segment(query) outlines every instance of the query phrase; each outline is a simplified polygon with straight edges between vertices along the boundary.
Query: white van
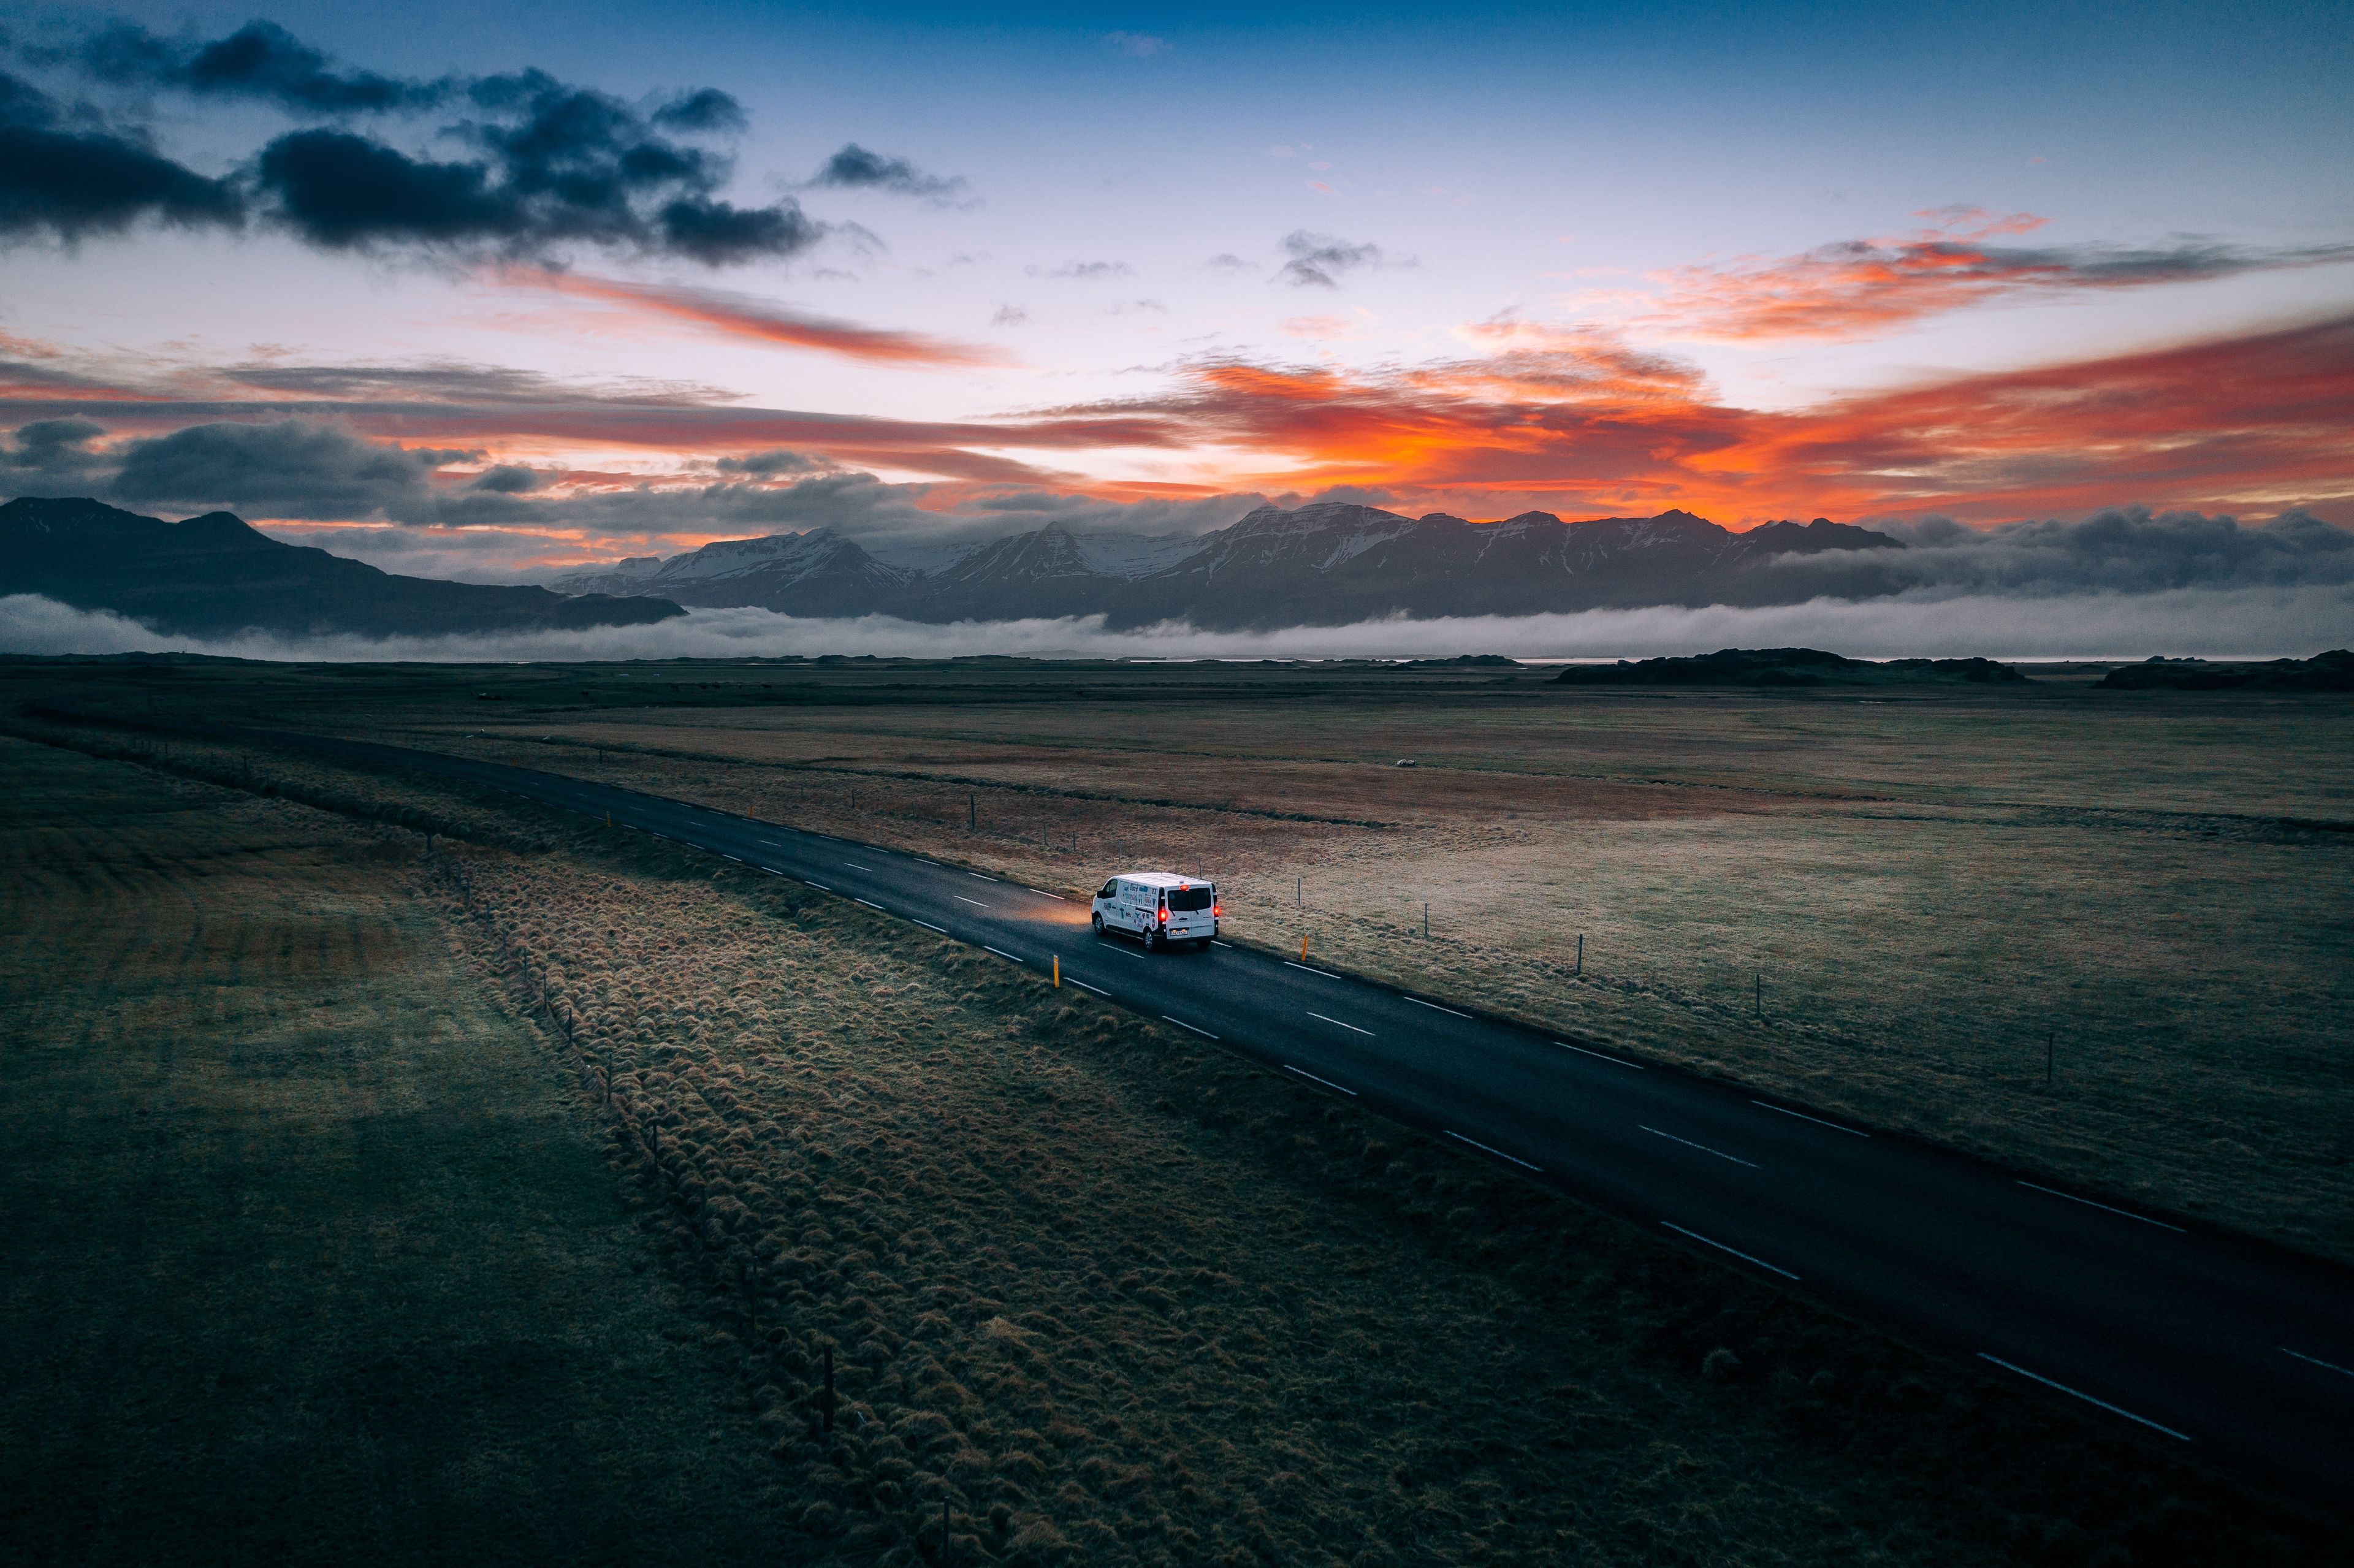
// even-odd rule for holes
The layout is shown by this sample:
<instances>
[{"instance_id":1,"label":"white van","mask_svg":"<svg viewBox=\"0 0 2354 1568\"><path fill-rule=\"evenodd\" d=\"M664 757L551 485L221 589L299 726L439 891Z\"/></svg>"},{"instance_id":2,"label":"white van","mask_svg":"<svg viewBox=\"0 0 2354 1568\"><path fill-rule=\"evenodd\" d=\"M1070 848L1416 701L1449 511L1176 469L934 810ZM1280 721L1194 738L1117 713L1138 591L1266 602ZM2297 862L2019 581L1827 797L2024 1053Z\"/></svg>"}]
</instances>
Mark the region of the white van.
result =
<instances>
[{"instance_id":1,"label":"white van","mask_svg":"<svg viewBox=\"0 0 2354 1568\"><path fill-rule=\"evenodd\" d=\"M1105 883L1092 900L1092 925L1097 935L1114 931L1139 938L1149 950L1164 943L1191 942L1204 950L1218 932L1222 910L1217 902L1214 885L1205 879L1160 872L1134 872L1119 874Z\"/></svg>"}]
</instances>

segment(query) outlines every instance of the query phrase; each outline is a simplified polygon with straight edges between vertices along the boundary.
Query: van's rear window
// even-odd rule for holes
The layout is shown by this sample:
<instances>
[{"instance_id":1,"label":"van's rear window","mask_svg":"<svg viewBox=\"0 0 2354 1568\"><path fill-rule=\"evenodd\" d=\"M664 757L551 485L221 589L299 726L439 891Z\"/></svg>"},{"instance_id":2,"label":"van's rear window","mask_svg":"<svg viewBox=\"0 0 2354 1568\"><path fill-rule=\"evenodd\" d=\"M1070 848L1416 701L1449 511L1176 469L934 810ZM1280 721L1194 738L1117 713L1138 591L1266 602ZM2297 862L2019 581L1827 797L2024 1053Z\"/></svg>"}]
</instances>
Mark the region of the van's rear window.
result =
<instances>
[{"instance_id":1,"label":"van's rear window","mask_svg":"<svg viewBox=\"0 0 2354 1568\"><path fill-rule=\"evenodd\" d=\"M1208 909L1213 906L1214 894L1209 886L1181 889L1170 889L1167 894L1167 907L1173 912L1196 912Z\"/></svg>"}]
</instances>

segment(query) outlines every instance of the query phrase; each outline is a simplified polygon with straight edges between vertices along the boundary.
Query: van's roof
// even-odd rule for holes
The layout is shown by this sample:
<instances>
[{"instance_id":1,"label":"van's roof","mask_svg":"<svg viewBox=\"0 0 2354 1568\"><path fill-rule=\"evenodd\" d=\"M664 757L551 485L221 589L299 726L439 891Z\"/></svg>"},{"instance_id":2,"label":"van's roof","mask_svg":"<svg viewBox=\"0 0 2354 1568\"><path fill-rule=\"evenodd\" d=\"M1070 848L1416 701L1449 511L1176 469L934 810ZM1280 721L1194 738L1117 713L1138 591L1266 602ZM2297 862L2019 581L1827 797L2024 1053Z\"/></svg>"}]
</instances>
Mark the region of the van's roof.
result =
<instances>
[{"instance_id":1,"label":"van's roof","mask_svg":"<svg viewBox=\"0 0 2354 1568\"><path fill-rule=\"evenodd\" d=\"M1148 886L1161 887L1201 885L1214 885L1211 879L1155 871L1131 871L1117 874L1117 879L1140 883Z\"/></svg>"}]
</instances>

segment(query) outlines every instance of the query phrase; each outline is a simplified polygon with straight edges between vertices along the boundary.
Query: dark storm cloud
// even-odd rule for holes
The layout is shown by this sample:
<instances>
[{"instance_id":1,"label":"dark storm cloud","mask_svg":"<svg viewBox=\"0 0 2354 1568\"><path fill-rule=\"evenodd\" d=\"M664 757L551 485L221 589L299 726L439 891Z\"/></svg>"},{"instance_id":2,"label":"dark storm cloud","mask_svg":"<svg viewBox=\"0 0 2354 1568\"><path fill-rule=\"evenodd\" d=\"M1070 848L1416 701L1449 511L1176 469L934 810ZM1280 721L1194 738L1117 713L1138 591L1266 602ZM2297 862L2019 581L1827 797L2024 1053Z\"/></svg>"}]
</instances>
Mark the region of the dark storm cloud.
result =
<instances>
[{"instance_id":1,"label":"dark storm cloud","mask_svg":"<svg viewBox=\"0 0 2354 1568\"><path fill-rule=\"evenodd\" d=\"M232 184L198 174L154 151L133 132L110 126L92 111L83 108L70 114L47 93L14 76L0 72L0 238L48 238L72 242L92 235L120 232L145 219L183 227L238 227L245 217L245 200Z\"/></svg>"},{"instance_id":2,"label":"dark storm cloud","mask_svg":"<svg viewBox=\"0 0 2354 1568\"><path fill-rule=\"evenodd\" d=\"M763 206L740 206L721 195L735 170L731 157L697 141L741 132L748 124L740 103L715 88L687 92L649 108L535 70L416 80L341 67L276 24L257 21L213 42L171 40L126 24L97 29L73 48L20 51L27 58L119 90L259 101L300 118L347 122L365 116L416 118L446 110L443 123L418 125L398 141L346 123L294 130L271 139L234 176L214 179L180 166L126 131L63 124L53 100L11 77L0 91L0 234L49 233L69 239L152 217L180 224L233 225L250 214L322 249L556 265L578 248L663 256L718 267L801 254L830 232L789 196ZM936 196L952 188L898 160L875 160L871 182Z\"/></svg>"},{"instance_id":3,"label":"dark storm cloud","mask_svg":"<svg viewBox=\"0 0 2354 1568\"><path fill-rule=\"evenodd\" d=\"M945 177L927 173L904 157L887 157L852 143L836 152L808 183L811 187L877 190L920 198L943 205L963 199L968 184L961 176Z\"/></svg>"},{"instance_id":4,"label":"dark storm cloud","mask_svg":"<svg viewBox=\"0 0 2354 1568\"><path fill-rule=\"evenodd\" d=\"M90 77L115 86L175 89L199 96L259 100L296 113L333 116L417 111L445 102L457 89L451 80L403 80L364 70L336 71L323 53L302 42L278 24L259 19L210 44L165 39L133 24L111 24L87 36L72 58Z\"/></svg>"},{"instance_id":5,"label":"dark storm cloud","mask_svg":"<svg viewBox=\"0 0 2354 1568\"><path fill-rule=\"evenodd\" d=\"M90 444L106 433L105 427L89 418L70 417L30 422L17 429L0 447L0 481L14 489L46 487L66 489L89 488L111 466Z\"/></svg>"},{"instance_id":6,"label":"dark storm cloud","mask_svg":"<svg viewBox=\"0 0 2354 1568\"><path fill-rule=\"evenodd\" d=\"M419 517L434 510L427 477L440 465L480 457L469 451L404 448L365 440L333 425L292 419L256 424L225 422L191 426L167 435L128 442L119 452L121 465L109 488L112 497L130 503L163 506L185 512L221 507L248 515L338 521Z\"/></svg>"},{"instance_id":7,"label":"dark storm cloud","mask_svg":"<svg viewBox=\"0 0 2354 1568\"><path fill-rule=\"evenodd\" d=\"M1278 271L1278 278L1296 287L1338 288L1341 275L1362 269L1384 265L1389 261L1379 246L1369 242L1350 242L1332 236L1298 230L1283 238L1282 247L1290 258Z\"/></svg>"}]
</instances>

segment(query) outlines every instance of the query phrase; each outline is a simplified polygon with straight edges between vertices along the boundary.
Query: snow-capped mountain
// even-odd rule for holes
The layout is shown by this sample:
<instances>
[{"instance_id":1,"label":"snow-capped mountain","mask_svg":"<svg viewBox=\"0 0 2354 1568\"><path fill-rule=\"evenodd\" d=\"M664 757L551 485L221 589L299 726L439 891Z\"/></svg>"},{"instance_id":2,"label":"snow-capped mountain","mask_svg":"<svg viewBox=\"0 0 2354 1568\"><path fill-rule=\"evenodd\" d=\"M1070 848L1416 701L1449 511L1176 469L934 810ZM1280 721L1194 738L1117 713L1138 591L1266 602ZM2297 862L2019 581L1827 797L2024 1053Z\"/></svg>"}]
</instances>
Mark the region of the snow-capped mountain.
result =
<instances>
[{"instance_id":1,"label":"snow-capped mountain","mask_svg":"<svg viewBox=\"0 0 2354 1568\"><path fill-rule=\"evenodd\" d=\"M931 622L1102 615L1115 628L1175 620L1219 630L1346 623L1371 618L1505 615L1650 605L1776 602L1799 589L1767 567L1776 557L1902 549L1894 538L1828 520L1777 523L1736 535L1689 512L1570 522L1537 511L1487 524L1436 513L1416 519L1370 507L1327 502L1290 510L1262 506L1227 527L1193 538L1073 533L1058 524L950 551L936 546L886 562L830 529L717 543L670 559L632 558L608 571L577 574L557 583L564 591L659 595L690 606L758 605L790 614L839 617L877 612Z\"/></svg>"}]
</instances>

